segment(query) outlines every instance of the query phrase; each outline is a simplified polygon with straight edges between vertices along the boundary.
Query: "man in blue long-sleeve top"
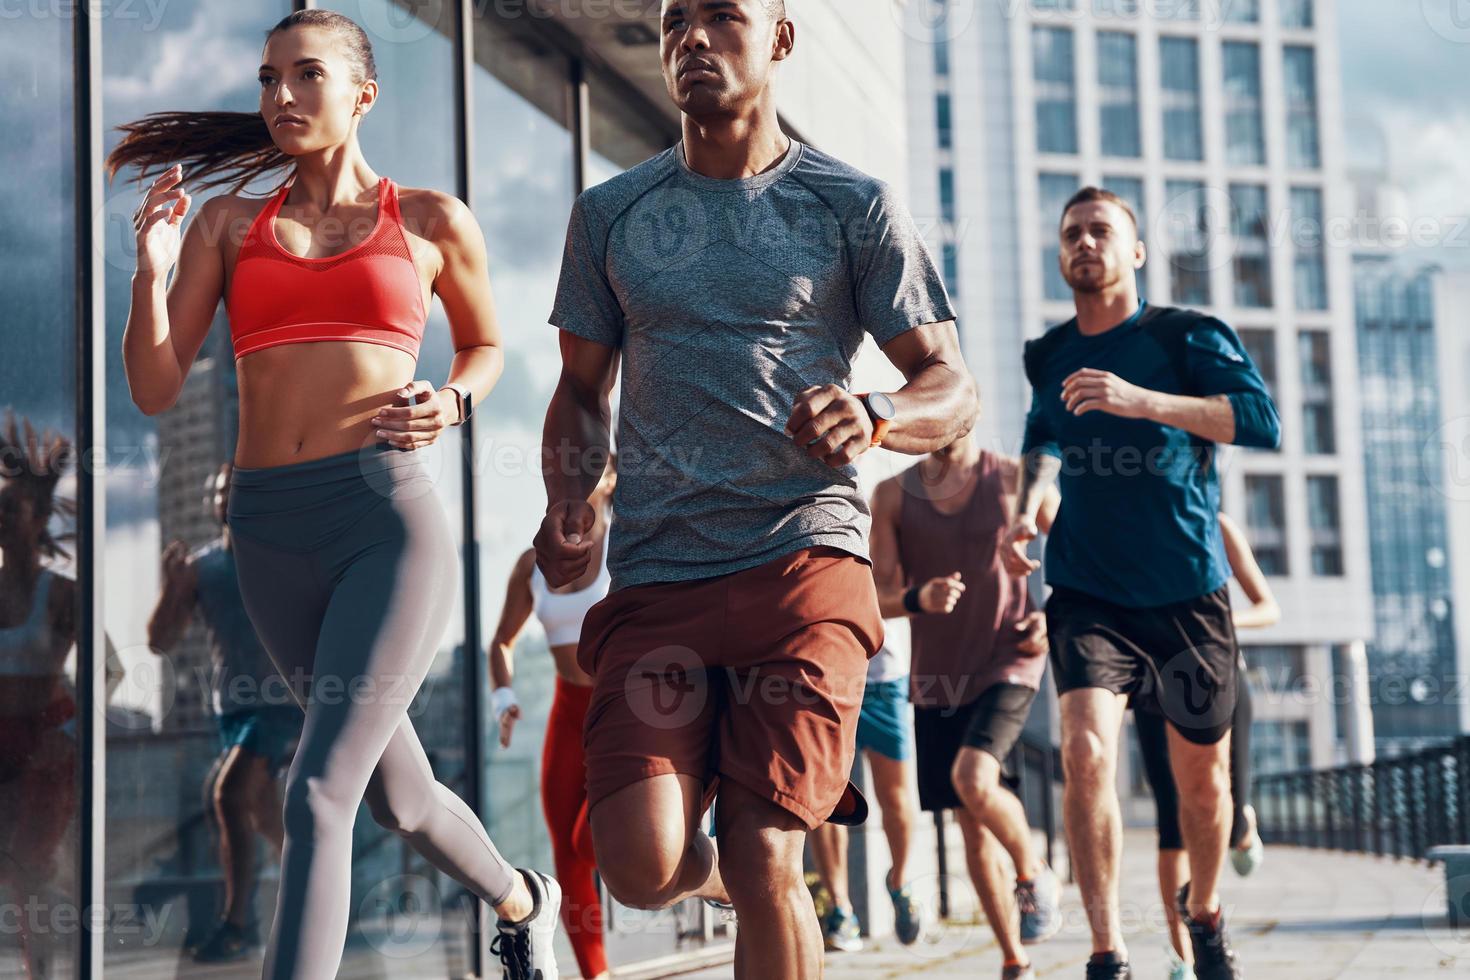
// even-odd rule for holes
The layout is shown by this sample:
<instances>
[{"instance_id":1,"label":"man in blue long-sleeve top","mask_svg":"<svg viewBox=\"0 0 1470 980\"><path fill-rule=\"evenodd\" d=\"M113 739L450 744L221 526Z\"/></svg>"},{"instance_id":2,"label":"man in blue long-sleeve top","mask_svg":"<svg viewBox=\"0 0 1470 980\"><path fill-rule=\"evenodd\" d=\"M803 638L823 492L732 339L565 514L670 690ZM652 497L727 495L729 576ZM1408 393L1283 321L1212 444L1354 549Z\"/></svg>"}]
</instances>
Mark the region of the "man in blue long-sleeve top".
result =
<instances>
[{"instance_id":1,"label":"man in blue long-sleeve top","mask_svg":"<svg viewBox=\"0 0 1470 980\"><path fill-rule=\"evenodd\" d=\"M1171 723L1168 736L1192 881L1179 898L1191 930L1198 980L1239 977L1216 893L1230 829L1229 742L1237 679L1237 653L1226 586L1230 573L1218 524L1219 482L1214 453L1219 442L1268 448L1279 445L1279 417L1261 378L1231 327L1201 313L1140 303L1135 274L1146 258L1133 213L1125 201L1105 190L1087 187L1066 204L1061 221L1061 271L1073 290L1078 316L1026 345L1025 367L1034 393L1026 427L1016 515L1003 550L1008 567L1020 575L1038 567L1025 553L1046 486L1058 479L1063 501L1047 541L1045 575L1052 590L1046 609L1054 674L1060 696L1066 828L1094 940L1087 980L1131 977L1117 910L1121 823L1114 780L1119 730L1130 697L1161 710Z\"/></svg>"}]
</instances>

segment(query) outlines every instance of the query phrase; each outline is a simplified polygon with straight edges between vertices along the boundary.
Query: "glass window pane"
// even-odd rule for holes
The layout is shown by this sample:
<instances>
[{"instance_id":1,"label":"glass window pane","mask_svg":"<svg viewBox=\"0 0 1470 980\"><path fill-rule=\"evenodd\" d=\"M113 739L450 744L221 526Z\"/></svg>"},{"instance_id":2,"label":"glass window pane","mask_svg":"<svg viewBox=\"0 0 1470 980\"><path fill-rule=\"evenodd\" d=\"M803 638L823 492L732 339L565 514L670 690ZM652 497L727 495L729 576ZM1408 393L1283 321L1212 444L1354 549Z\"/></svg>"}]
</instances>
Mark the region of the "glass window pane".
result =
<instances>
[{"instance_id":1,"label":"glass window pane","mask_svg":"<svg viewBox=\"0 0 1470 980\"><path fill-rule=\"evenodd\" d=\"M1330 342L1330 336L1326 331L1310 330L1299 333L1299 357L1304 415L1304 447L1306 452L1314 454L1330 454L1335 452L1335 443Z\"/></svg>"},{"instance_id":2,"label":"glass window pane","mask_svg":"<svg viewBox=\"0 0 1470 980\"><path fill-rule=\"evenodd\" d=\"M1314 26L1313 0L1278 0L1282 27L1291 28L1310 28Z\"/></svg>"},{"instance_id":3,"label":"glass window pane","mask_svg":"<svg viewBox=\"0 0 1470 980\"><path fill-rule=\"evenodd\" d=\"M1109 156L1136 157L1141 153L1139 114L1136 38L1132 33L1104 32L1097 34L1102 153Z\"/></svg>"},{"instance_id":4,"label":"glass window pane","mask_svg":"<svg viewBox=\"0 0 1470 980\"><path fill-rule=\"evenodd\" d=\"M1033 27L1033 52L1038 152L1077 153L1077 142L1074 50L1074 34L1069 28Z\"/></svg>"},{"instance_id":5,"label":"glass window pane","mask_svg":"<svg viewBox=\"0 0 1470 980\"><path fill-rule=\"evenodd\" d=\"M1223 11L1226 23L1257 23L1259 19L1259 0L1228 0L1223 6Z\"/></svg>"},{"instance_id":6,"label":"glass window pane","mask_svg":"<svg viewBox=\"0 0 1470 980\"><path fill-rule=\"evenodd\" d=\"M1242 307L1264 308L1272 306L1271 270L1269 240L1269 216L1267 204L1267 191L1265 185L1231 184L1230 191L1232 206L1232 233L1234 245L1235 304Z\"/></svg>"},{"instance_id":7,"label":"glass window pane","mask_svg":"<svg viewBox=\"0 0 1470 980\"><path fill-rule=\"evenodd\" d=\"M1041 173L1039 177L1039 196L1040 208L1039 223L1042 246L1042 272L1045 298L1049 300L1068 300L1072 298L1072 293L1061 273L1059 263L1060 252L1059 229L1063 209L1066 203L1079 188L1078 177L1074 174Z\"/></svg>"},{"instance_id":8,"label":"glass window pane","mask_svg":"<svg viewBox=\"0 0 1470 980\"><path fill-rule=\"evenodd\" d=\"M955 175L952 169L946 167L939 170L939 193L942 219L952 225L955 221L956 212L955 191Z\"/></svg>"},{"instance_id":9,"label":"glass window pane","mask_svg":"<svg viewBox=\"0 0 1470 980\"><path fill-rule=\"evenodd\" d=\"M78 808L82 754L77 739L75 673L77 604L76 519L76 255L72 17L55 15L47 5L24 17L15 8L0 29L0 116L7 128L0 146L0 202L5 208L7 228L0 240L0 302L6 311L0 333L0 577L0 714L5 720L0 778L0 874L5 914L0 972L8 976L75 977L80 929L44 928L48 910L78 910L80 900ZM17 926L40 913L43 925L22 944Z\"/></svg>"},{"instance_id":10,"label":"glass window pane","mask_svg":"<svg viewBox=\"0 0 1470 980\"><path fill-rule=\"evenodd\" d=\"M1343 564L1338 487L1336 476L1308 476L1307 483L1313 574L1321 576L1339 576L1343 574Z\"/></svg>"},{"instance_id":11,"label":"glass window pane","mask_svg":"<svg viewBox=\"0 0 1470 980\"><path fill-rule=\"evenodd\" d=\"M609 76L594 71L589 73L589 128L590 136L588 186L597 184L656 155L676 142L680 134L673 125L653 116L643 105L642 99Z\"/></svg>"},{"instance_id":12,"label":"glass window pane","mask_svg":"<svg viewBox=\"0 0 1470 980\"><path fill-rule=\"evenodd\" d=\"M1291 229L1294 248L1293 275L1296 308L1302 310L1326 310L1328 304L1325 259L1325 237L1322 190L1315 188L1292 188L1290 193L1291 211Z\"/></svg>"},{"instance_id":13,"label":"glass window pane","mask_svg":"<svg viewBox=\"0 0 1470 980\"><path fill-rule=\"evenodd\" d=\"M1241 165L1262 164L1265 158L1262 119L1260 49L1255 43L1225 42L1222 46L1224 77L1225 126L1227 162Z\"/></svg>"},{"instance_id":14,"label":"glass window pane","mask_svg":"<svg viewBox=\"0 0 1470 980\"><path fill-rule=\"evenodd\" d=\"M1203 153L1198 43L1194 39L1175 37L1161 37L1160 44L1164 153L1168 160L1203 160Z\"/></svg>"},{"instance_id":15,"label":"glass window pane","mask_svg":"<svg viewBox=\"0 0 1470 980\"><path fill-rule=\"evenodd\" d=\"M1285 523L1283 478L1275 475L1246 475L1245 482L1247 538L1263 572L1268 575L1279 576L1288 574Z\"/></svg>"},{"instance_id":16,"label":"glass window pane","mask_svg":"<svg viewBox=\"0 0 1470 980\"><path fill-rule=\"evenodd\" d=\"M1308 46L1288 46L1283 49L1285 91L1287 114L1287 150L1288 166L1297 169L1314 169L1320 166L1317 93L1315 70L1315 49Z\"/></svg>"},{"instance_id":17,"label":"glass window pane","mask_svg":"<svg viewBox=\"0 0 1470 980\"><path fill-rule=\"evenodd\" d=\"M477 433L476 459L481 635L489 642L495 635L512 567L530 543L545 508L545 491L538 463L544 414L561 367L556 329L548 325L570 210L575 196L569 60L521 18L499 17L493 5L478 9L474 24L474 209L485 236L498 315L507 339L503 376L484 404L482 417L491 421ZM540 800L541 752L556 684L556 669L538 620L531 618L515 645L515 687L523 712L509 748L499 748L492 717L486 720L487 827L498 848L516 865L551 868L552 854ZM598 181L621 169L617 162L637 155L644 133L605 113L607 100L597 96L597 121L588 127L599 134L599 152L590 154L589 181ZM558 959L574 963L569 947L558 944Z\"/></svg>"},{"instance_id":18,"label":"glass window pane","mask_svg":"<svg viewBox=\"0 0 1470 980\"><path fill-rule=\"evenodd\" d=\"M1170 268L1171 295L1174 303L1207 306L1210 302L1210 216L1203 183L1199 181L1168 180L1166 184L1166 234Z\"/></svg>"},{"instance_id":19,"label":"glass window pane","mask_svg":"<svg viewBox=\"0 0 1470 980\"><path fill-rule=\"evenodd\" d=\"M936 119L937 141L940 148L947 149L952 147L952 124L951 99L949 93L938 93L936 97Z\"/></svg>"}]
</instances>

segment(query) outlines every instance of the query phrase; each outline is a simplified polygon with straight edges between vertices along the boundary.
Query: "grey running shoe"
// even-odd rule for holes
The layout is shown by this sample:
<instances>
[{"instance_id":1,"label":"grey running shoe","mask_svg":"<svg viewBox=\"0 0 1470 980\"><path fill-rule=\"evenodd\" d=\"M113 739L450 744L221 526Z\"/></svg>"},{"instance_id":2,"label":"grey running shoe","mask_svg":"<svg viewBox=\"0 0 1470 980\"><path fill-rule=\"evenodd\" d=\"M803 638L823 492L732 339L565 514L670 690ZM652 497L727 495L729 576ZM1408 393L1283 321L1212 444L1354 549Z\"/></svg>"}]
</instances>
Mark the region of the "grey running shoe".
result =
<instances>
[{"instance_id":1,"label":"grey running shoe","mask_svg":"<svg viewBox=\"0 0 1470 980\"><path fill-rule=\"evenodd\" d=\"M1122 959L1114 952L1092 954L1086 965L1085 976L1086 980L1131 980L1132 976L1130 967L1127 961Z\"/></svg>"},{"instance_id":2,"label":"grey running shoe","mask_svg":"<svg viewBox=\"0 0 1470 980\"><path fill-rule=\"evenodd\" d=\"M553 945L562 897L559 885L553 878L537 871L517 869L525 880L533 900L533 912L521 923L497 922L497 934L491 942L491 951L501 959L504 980L559 980Z\"/></svg>"},{"instance_id":3,"label":"grey running shoe","mask_svg":"<svg viewBox=\"0 0 1470 980\"><path fill-rule=\"evenodd\" d=\"M1020 938L1025 945L1043 942L1056 934L1060 927L1059 900L1060 884L1054 872L1049 868L1045 868L1032 880L1018 881L1015 894L1020 918Z\"/></svg>"},{"instance_id":4,"label":"grey running shoe","mask_svg":"<svg viewBox=\"0 0 1470 980\"><path fill-rule=\"evenodd\" d=\"M1003 967L1001 976L1001 980L1036 980L1036 975L1031 964L1023 965L1012 965Z\"/></svg>"},{"instance_id":5,"label":"grey running shoe","mask_svg":"<svg viewBox=\"0 0 1470 980\"><path fill-rule=\"evenodd\" d=\"M889 894L894 907L895 923L895 934L902 945L912 945L922 933L924 923L920 907L913 898L910 890L906 885L896 889L888 888Z\"/></svg>"},{"instance_id":6,"label":"grey running shoe","mask_svg":"<svg viewBox=\"0 0 1470 980\"><path fill-rule=\"evenodd\" d=\"M835 905L827 916L827 920L824 924L824 944L829 951L848 952L858 952L862 950L863 944L858 920L852 910Z\"/></svg>"}]
</instances>

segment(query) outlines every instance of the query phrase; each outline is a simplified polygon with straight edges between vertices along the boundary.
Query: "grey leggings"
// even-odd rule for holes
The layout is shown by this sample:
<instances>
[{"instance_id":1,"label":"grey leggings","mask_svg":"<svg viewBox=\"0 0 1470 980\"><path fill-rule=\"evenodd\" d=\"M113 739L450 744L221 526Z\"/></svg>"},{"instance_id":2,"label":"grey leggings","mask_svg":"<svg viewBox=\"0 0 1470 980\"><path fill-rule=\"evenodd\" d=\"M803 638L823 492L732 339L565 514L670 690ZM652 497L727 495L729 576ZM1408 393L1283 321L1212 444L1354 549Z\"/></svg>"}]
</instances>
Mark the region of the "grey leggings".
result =
<instances>
[{"instance_id":1,"label":"grey leggings","mask_svg":"<svg viewBox=\"0 0 1470 980\"><path fill-rule=\"evenodd\" d=\"M453 607L459 564L450 525L420 456L379 443L370 448L287 466L234 469L227 514L245 608L272 660L306 710L305 722L284 795L285 838L278 900L263 975L268 980L324 980L337 976L349 919L353 827L359 803L365 799L375 820L398 834L435 866L494 906L511 893L515 872L497 851L469 806L435 778L406 711L433 660Z\"/></svg>"}]
</instances>

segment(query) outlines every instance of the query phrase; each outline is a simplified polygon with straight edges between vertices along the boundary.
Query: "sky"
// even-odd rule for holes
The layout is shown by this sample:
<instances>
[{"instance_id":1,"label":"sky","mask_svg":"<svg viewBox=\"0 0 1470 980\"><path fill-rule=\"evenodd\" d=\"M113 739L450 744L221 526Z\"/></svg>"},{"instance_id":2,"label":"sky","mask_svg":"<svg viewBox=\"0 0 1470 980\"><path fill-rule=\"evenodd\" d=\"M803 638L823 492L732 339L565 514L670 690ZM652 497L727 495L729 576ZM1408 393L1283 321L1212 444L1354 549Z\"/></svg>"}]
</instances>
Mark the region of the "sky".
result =
<instances>
[{"instance_id":1,"label":"sky","mask_svg":"<svg viewBox=\"0 0 1470 980\"><path fill-rule=\"evenodd\" d=\"M1436 220L1442 231L1431 251L1436 261L1470 274L1470 97L1470 0L1337 0L1346 143L1350 164L1361 167L1381 167L1404 194L1405 218Z\"/></svg>"}]
</instances>

